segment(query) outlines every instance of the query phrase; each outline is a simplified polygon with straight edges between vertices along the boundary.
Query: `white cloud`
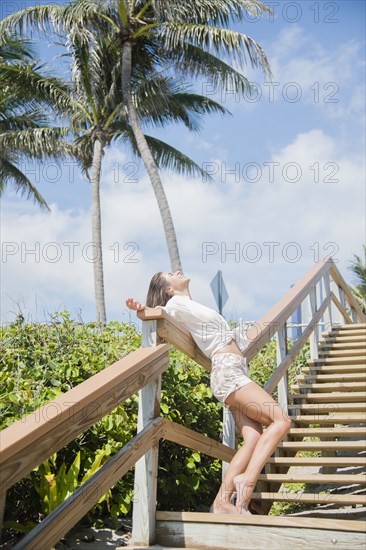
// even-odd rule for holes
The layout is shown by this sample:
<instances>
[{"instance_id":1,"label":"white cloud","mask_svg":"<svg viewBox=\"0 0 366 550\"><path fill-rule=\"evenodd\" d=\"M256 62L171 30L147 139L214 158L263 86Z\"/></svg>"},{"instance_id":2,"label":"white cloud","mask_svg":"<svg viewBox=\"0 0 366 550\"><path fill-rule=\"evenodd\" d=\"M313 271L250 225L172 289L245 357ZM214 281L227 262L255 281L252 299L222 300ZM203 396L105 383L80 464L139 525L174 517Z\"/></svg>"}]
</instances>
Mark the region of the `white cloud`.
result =
<instances>
[{"instance_id":1,"label":"white cloud","mask_svg":"<svg viewBox=\"0 0 366 550\"><path fill-rule=\"evenodd\" d=\"M365 96L365 89L363 77L365 67L365 63L361 44L354 40L340 43L336 49L329 50L311 35L305 33L305 30L298 26L282 29L277 39L270 47L268 53L270 60L276 89L273 90L274 99L287 98L291 101L298 97L306 103L322 108L329 117L338 119L350 116L364 116L364 102L360 98Z\"/></svg>"},{"instance_id":2,"label":"white cloud","mask_svg":"<svg viewBox=\"0 0 366 550\"><path fill-rule=\"evenodd\" d=\"M298 24L293 24L282 29L276 38L266 46L265 50L270 63L273 79L264 81L260 73L249 66L245 68L245 76L257 87L257 92L251 97L247 94L220 93L215 97L234 113L258 111L268 104L276 104L276 109L281 102L297 109L297 116L301 115L301 110L304 106L313 107L330 119L347 126L351 124L364 124L365 116L364 106L365 90L364 74L365 72L364 45L355 39L348 41L340 41L337 46L330 49L326 41L324 46L318 37L311 34Z\"/></svg>"}]
</instances>

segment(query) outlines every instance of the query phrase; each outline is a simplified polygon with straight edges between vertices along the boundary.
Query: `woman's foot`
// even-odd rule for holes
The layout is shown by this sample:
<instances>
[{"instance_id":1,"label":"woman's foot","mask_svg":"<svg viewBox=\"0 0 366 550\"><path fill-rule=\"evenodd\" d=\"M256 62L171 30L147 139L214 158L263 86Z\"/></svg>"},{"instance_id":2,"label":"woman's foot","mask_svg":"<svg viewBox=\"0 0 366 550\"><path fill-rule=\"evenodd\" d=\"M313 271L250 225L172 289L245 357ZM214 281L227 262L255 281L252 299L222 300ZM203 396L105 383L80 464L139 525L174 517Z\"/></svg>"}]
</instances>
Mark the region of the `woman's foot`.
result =
<instances>
[{"instance_id":1,"label":"woman's foot","mask_svg":"<svg viewBox=\"0 0 366 550\"><path fill-rule=\"evenodd\" d=\"M240 474L234 478L234 483L236 490L237 497L236 502L236 508L239 514L252 514L249 510L249 505L256 483L249 480L244 474Z\"/></svg>"},{"instance_id":2,"label":"woman's foot","mask_svg":"<svg viewBox=\"0 0 366 550\"><path fill-rule=\"evenodd\" d=\"M237 513L243 515L252 515L252 514L249 510L245 505L238 505L237 503L236 507Z\"/></svg>"},{"instance_id":3,"label":"woman's foot","mask_svg":"<svg viewBox=\"0 0 366 550\"><path fill-rule=\"evenodd\" d=\"M222 502L218 503L214 502L211 506L210 509L210 513L219 514L238 514L240 513L234 505L229 502Z\"/></svg>"}]
</instances>

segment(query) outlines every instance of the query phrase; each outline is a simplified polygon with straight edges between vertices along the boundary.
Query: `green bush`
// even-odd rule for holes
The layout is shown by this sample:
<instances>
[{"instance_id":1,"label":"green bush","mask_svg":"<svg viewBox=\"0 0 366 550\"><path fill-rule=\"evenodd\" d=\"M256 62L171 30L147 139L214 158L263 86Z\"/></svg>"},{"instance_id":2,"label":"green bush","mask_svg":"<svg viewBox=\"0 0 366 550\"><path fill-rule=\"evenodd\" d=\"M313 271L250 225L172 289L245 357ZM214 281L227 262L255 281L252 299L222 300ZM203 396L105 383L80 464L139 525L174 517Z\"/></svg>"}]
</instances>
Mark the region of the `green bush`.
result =
<instances>
[{"instance_id":1,"label":"green bush","mask_svg":"<svg viewBox=\"0 0 366 550\"><path fill-rule=\"evenodd\" d=\"M141 337L135 325L111 321L102 331L96 323L78 323L71 319L68 311L53 315L51 323L25 323L21 316L13 323L0 328L2 348L0 383L0 404L1 420L0 429L4 428L90 377L140 346ZM31 528L93 473L100 465L128 442L136 434L138 403L137 395L133 395L112 412L31 472L28 476L7 492L5 519L7 527L23 532ZM170 368L163 374L161 400L161 415L215 439L220 439L222 428L222 407L212 395L209 385L209 373L180 352L172 348L170 354ZM159 450L158 507L162 510L199 510L210 505L219 487L221 476L221 462L217 460L162 439ZM133 497L134 471L132 468L98 503L83 519L89 524L102 526L106 518L114 519L131 513L133 498L138 498L138 491ZM259 353L250 364L250 377L263 386L272 373L276 363L276 345L272 340ZM299 359L291 369L290 379L305 357Z\"/></svg>"}]
</instances>

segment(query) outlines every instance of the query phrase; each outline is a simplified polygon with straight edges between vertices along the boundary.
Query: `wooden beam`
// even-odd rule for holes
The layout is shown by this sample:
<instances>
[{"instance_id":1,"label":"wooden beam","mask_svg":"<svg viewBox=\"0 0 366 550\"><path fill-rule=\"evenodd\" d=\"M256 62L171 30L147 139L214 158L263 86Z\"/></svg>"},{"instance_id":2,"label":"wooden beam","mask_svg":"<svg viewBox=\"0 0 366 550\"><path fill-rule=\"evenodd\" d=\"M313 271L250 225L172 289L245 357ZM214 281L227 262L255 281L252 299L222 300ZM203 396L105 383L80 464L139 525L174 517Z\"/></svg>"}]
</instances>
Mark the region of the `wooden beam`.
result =
<instances>
[{"instance_id":1,"label":"wooden beam","mask_svg":"<svg viewBox=\"0 0 366 550\"><path fill-rule=\"evenodd\" d=\"M164 431L164 423L162 418L156 419L114 455L92 476L67 499L50 514L16 545L13 550L36 550L50 548L57 542L90 510L107 491L121 479L136 462L140 458L158 441Z\"/></svg>"},{"instance_id":2,"label":"wooden beam","mask_svg":"<svg viewBox=\"0 0 366 550\"><path fill-rule=\"evenodd\" d=\"M198 451L209 456L228 462L230 462L236 452L235 450L219 442L174 422L164 419L165 425L164 438L168 440Z\"/></svg>"},{"instance_id":3,"label":"wooden beam","mask_svg":"<svg viewBox=\"0 0 366 550\"><path fill-rule=\"evenodd\" d=\"M333 292L332 290L330 294L333 302L336 306L342 315L346 323L352 324L352 320L346 311L341 303Z\"/></svg>"},{"instance_id":4,"label":"wooden beam","mask_svg":"<svg viewBox=\"0 0 366 550\"><path fill-rule=\"evenodd\" d=\"M310 335L319 321L330 302L330 296L326 299L325 299L310 323L306 327L300 339L296 343L288 352L288 353L273 373L271 377L265 385L264 390L271 394L278 384L281 379L302 349L309 338Z\"/></svg>"},{"instance_id":5,"label":"wooden beam","mask_svg":"<svg viewBox=\"0 0 366 550\"><path fill-rule=\"evenodd\" d=\"M349 303L354 309L356 312L359 323L366 323L366 315L362 311L357 301L353 295L349 287L343 278L341 274L332 261L330 268L330 274L333 280L344 292Z\"/></svg>"},{"instance_id":6,"label":"wooden beam","mask_svg":"<svg viewBox=\"0 0 366 550\"><path fill-rule=\"evenodd\" d=\"M1 432L0 475L2 482L1 493L4 492L52 454L60 449L116 407L167 368L168 344L163 344L154 348L140 348L42 407L18 421Z\"/></svg>"}]
</instances>

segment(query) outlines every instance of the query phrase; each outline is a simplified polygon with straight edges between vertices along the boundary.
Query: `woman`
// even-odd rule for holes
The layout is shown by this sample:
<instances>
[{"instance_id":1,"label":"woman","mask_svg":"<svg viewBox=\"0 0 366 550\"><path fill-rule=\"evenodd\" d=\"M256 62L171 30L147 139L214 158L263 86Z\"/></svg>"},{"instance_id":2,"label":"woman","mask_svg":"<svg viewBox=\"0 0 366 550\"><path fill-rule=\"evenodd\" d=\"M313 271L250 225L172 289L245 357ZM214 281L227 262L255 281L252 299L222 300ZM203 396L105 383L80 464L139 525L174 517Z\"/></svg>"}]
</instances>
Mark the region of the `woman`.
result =
<instances>
[{"instance_id":1,"label":"woman","mask_svg":"<svg viewBox=\"0 0 366 550\"><path fill-rule=\"evenodd\" d=\"M259 386L248 378L246 362L241 352L242 342L229 327L224 318L215 311L192 300L189 290L189 279L178 271L174 273L162 272L155 274L150 283L146 303L147 307L153 308L159 306L187 328L198 346L212 361L210 384L214 396L232 411L236 423L242 434L245 443L236 453L229 465L218 493L210 509L212 513L250 514L248 508L255 485L263 467L277 446L290 429L291 421L278 404ZM125 304L132 310L144 310L145 306L129 297ZM236 489L236 505L231 504L231 497ZM262 425L268 426L263 433Z\"/></svg>"}]
</instances>

